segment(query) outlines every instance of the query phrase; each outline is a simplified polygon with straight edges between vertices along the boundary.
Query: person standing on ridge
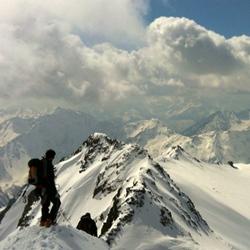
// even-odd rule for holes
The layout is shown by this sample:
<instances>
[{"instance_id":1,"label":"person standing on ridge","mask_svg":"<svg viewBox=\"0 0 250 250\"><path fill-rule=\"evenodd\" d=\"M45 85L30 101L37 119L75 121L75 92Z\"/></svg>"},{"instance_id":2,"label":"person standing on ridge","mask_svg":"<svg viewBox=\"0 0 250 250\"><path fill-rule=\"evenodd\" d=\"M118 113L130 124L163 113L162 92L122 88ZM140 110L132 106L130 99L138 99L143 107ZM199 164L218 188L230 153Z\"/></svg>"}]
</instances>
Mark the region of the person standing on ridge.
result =
<instances>
[{"instance_id":1,"label":"person standing on ridge","mask_svg":"<svg viewBox=\"0 0 250 250\"><path fill-rule=\"evenodd\" d=\"M39 195L41 198L42 211L42 215L40 223L40 226L50 227L50 226L55 224L58 211L61 204L60 197L56 188L55 181L55 177L53 161L55 157L56 154L54 150L50 149L48 150L47 150L44 157L42 158L41 163L43 172L42 183L41 187L39 190ZM51 201L53 205L50 211L49 210L50 205Z\"/></svg>"}]
</instances>

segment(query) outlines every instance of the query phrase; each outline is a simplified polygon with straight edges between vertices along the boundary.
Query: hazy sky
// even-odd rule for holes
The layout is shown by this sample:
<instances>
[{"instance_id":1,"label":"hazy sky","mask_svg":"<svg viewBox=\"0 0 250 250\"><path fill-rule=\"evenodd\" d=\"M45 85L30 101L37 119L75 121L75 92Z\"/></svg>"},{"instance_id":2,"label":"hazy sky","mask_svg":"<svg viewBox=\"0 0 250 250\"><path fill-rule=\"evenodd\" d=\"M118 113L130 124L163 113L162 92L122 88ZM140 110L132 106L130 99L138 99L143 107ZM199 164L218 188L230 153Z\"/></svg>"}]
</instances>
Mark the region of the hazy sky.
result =
<instances>
[{"instance_id":1,"label":"hazy sky","mask_svg":"<svg viewBox=\"0 0 250 250\"><path fill-rule=\"evenodd\" d=\"M212 105L238 109L250 106L250 72L249 1L217 0L209 1L179 0L112 0L108 1L102 0L10 0L0 2L0 103L3 107L11 105L37 107L52 105L68 105L72 107L85 107L102 110L108 109L117 111L131 109L148 109L152 113L157 112L162 113L165 107L178 101L180 103L199 102L205 100Z\"/></svg>"}]
</instances>

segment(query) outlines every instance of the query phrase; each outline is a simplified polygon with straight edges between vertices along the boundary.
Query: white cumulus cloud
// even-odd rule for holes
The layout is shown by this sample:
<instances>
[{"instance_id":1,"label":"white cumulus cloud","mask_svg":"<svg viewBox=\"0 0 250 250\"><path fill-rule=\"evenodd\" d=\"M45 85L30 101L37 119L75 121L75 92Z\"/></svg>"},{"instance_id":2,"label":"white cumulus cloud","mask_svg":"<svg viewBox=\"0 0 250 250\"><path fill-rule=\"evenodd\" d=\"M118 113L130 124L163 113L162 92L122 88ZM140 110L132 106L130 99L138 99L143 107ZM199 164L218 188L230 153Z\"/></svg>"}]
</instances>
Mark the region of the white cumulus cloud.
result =
<instances>
[{"instance_id":1,"label":"white cumulus cloud","mask_svg":"<svg viewBox=\"0 0 250 250\"><path fill-rule=\"evenodd\" d=\"M143 21L143 16L147 10L147 1L120 0L116 1L92 0L52 1L11 0L5 3L0 3L0 100L7 102L16 102L22 99L50 99L56 102L62 100L69 103L86 101L94 103L116 101L122 100L129 103L132 98L169 95L173 89L198 88L218 88L236 91L250 91L250 40L248 36L235 37L228 39L199 25L193 21L186 18L162 17L155 20L147 28ZM130 50L125 49L126 45Z\"/></svg>"}]
</instances>

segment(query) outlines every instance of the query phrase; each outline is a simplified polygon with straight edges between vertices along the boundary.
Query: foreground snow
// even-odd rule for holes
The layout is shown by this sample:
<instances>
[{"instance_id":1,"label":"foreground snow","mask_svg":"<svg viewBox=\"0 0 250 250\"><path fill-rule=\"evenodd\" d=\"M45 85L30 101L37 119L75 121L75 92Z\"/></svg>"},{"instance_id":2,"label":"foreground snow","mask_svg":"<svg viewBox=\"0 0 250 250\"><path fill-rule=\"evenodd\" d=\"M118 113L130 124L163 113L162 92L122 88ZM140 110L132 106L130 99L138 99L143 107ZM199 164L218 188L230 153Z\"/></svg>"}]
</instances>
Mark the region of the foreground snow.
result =
<instances>
[{"instance_id":1,"label":"foreground snow","mask_svg":"<svg viewBox=\"0 0 250 250\"><path fill-rule=\"evenodd\" d=\"M4 240L0 242L0 250L12 250L16 249L27 250L43 250L47 249L54 250L58 249L69 250L73 249L76 250L107 250L108 248L107 244L103 241L97 238L91 236L81 231L75 229L70 226L54 226L48 229L37 226L33 226L20 230L16 230L11 234Z\"/></svg>"}]
</instances>

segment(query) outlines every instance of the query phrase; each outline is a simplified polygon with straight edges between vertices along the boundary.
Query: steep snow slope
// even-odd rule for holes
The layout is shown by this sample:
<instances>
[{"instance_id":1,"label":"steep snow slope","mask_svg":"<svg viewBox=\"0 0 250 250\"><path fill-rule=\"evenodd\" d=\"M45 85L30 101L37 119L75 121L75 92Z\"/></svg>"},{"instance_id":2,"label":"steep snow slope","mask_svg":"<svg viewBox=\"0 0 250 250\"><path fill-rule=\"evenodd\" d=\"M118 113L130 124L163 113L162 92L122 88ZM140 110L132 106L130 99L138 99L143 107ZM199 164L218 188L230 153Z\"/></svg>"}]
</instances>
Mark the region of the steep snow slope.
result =
<instances>
[{"instance_id":1,"label":"steep snow slope","mask_svg":"<svg viewBox=\"0 0 250 250\"><path fill-rule=\"evenodd\" d=\"M228 244L217 238L195 208L193 203L175 184L170 178L166 171L149 156L145 150L135 144L126 144L113 140L102 134L94 134L88 138L73 156L57 165L58 171L57 183L59 184L62 203L62 209L58 219L60 224L69 223L76 226L81 216L86 212L90 211L98 226L98 234L115 249L224 249L231 249ZM18 224L23 227L37 224L40 217L39 201L30 199L25 208L21 208L21 200L17 201L7 213L0 227L0 238L5 238L7 233L13 230L13 225ZM12 217L12 225L8 224Z\"/></svg>"},{"instance_id":2,"label":"steep snow slope","mask_svg":"<svg viewBox=\"0 0 250 250\"><path fill-rule=\"evenodd\" d=\"M4 240L0 242L0 249L5 250L12 250L16 249L29 250L48 250L46 249L54 250L58 249L69 250L83 250L108 250L107 244L103 241L89 235L81 231L75 229L70 226L58 226L47 229L36 226L31 227L20 230L16 230Z\"/></svg>"},{"instance_id":3,"label":"steep snow slope","mask_svg":"<svg viewBox=\"0 0 250 250\"><path fill-rule=\"evenodd\" d=\"M250 165L239 164L235 164L238 169L230 167L229 165L208 164L203 162L198 162L191 157L182 152L177 153L178 159L176 157L172 157L177 150L173 150L173 153L164 158L158 158L159 162L175 181L191 198L194 202L204 218L216 233L236 247L235 249L248 250L250 245L250 235L249 231L250 225L250 197L248 191L250 188Z\"/></svg>"},{"instance_id":4,"label":"steep snow slope","mask_svg":"<svg viewBox=\"0 0 250 250\"><path fill-rule=\"evenodd\" d=\"M152 233L159 236L156 232L160 230L162 236L167 233L173 237L187 235L188 227L192 230L208 233L210 230L206 224L195 210L191 201L183 194L178 189L172 182L167 174L161 171L161 167L152 160L143 149L134 144L123 144L117 141L112 140L101 134L95 134L86 141L83 146L76 164L82 172L78 178L80 178L81 188L82 192L87 189L89 195L85 198L87 204L81 206L81 210L75 212L79 214L84 211L92 211L98 222L100 228L99 233L109 242L119 244L116 239L118 235L122 238L119 232L127 229L122 229L127 223L131 223L131 229L140 225L140 230L145 231L145 225L155 228ZM65 182L64 187L65 192L68 191L62 198L66 199L74 194L74 188L80 191L78 182L73 185ZM67 167L61 176L61 171L66 167L62 164L58 179L59 183L61 178L68 178L74 170ZM70 211L75 202L72 199L68 206L63 210ZM138 242L134 242L135 245L131 245L131 249L137 246ZM82 178L86 179L87 183L83 185ZM79 217L71 219L76 222Z\"/></svg>"}]
</instances>

